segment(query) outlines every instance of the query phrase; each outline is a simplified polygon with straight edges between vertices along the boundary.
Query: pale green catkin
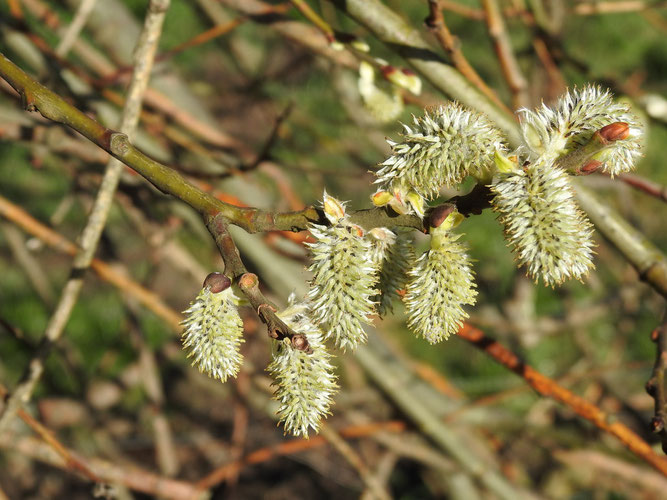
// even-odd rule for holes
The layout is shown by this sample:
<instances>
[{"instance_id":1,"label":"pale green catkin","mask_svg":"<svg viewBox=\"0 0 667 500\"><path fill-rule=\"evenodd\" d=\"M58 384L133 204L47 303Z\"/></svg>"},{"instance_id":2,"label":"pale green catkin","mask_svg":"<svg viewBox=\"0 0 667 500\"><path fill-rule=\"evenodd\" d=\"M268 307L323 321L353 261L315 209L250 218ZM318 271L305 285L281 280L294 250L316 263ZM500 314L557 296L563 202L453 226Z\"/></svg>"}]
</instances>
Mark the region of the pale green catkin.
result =
<instances>
[{"instance_id":1,"label":"pale green catkin","mask_svg":"<svg viewBox=\"0 0 667 500\"><path fill-rule=\"evenodd\" d=\"M499 213L499 218L510 246L514 252L519 266L526 266L529 275L535 279L542 278L546 286L553 286L572 278L581 280L594 266L592 260L593 253L592 227L576 204L567 174L560 169L538 161L513 172L500 175L498 181L490 188L495 195L492 201L493 209Z\"/></svg>"},{"instance_id":2,"label":"pale green catkin","mask_svg":"<svg viewBox=\"0 0 667 500\"><path fill-rule=\"evenodd\" d=\"M239 347L243 340L243 323L236 306L237 300L231 288L218 293L212 293L209 287L204 287L200 292L195 300L184 313L186 317L182 323L184 330L182 336L183 348L188 351L188 357L193 358L192 365L197 367L199 371L224 382L229 378L237 375L243 360Z\"/></svg>"},{"instance_id":3,"label":"pale green catkin","mask_svg":"<svg viewBox=\"0 0 667 500\"><path fill-rule=\"evenodd\" d=\"M469 258L466 253L466 246L456 241L461 235L441 234L436 238L432 238L432 248L424 253L409 272L410 278L404 300L408 317L408 327L417 335L423 337L431 343L437 343L456 333L468 315L462 306L475 304L477 292Z\"/></svg>"},{"instance_id":4,"label":"pale green catkin","mask_svg":"<svg viewBox=\"0 0 667 500\"><path fill-rule=\"evenodd\" d=\"M310 348L309 352L293 348L289 339L276 341L273 356L273 360L267 369L275 382L276 389L274 397L279 403L278 416L286 432L296 436L308 437L309 428L317 432L320 426L321 419L328 415L333 396L338 388L331 363L331 356L324 346L322 332L311 319L309 307L306 303L296 303L294 297L290 297L290 307L278 315L295 331L307 337Z\"/></svg>"},{"instance_id":5,"label":"pale green catkin","mask_svg":"<svg viewBox=\"0 0 667 500\"><path fill-rule=\"evenodd\" d=\"M457 186L468 174L484 178L493 167L493 155L496 150L505 149L503 137L499 130L483 115L465 108L453 101L425 113L420 119L415 117L413 126L405 125L401 141L387 140L392 149L392 155L379 166L376 183L384 190L391 191L398 184L405 184L425 199L431 199L438 195L443 186L448 187Z\"/></svg>"},{"instance_id":6,"label":"pale green catkin","mask_svg":"<svg viewBox=\"0 0 667 500\"><path fill-rule=\"evenodd\" d=\"M363 325L370 324L375 308L372 297L378 294L374 285L376 268L371 260L371 244L364 236L363 229L349 222L345 213L343 204L325 193L324 198L325 212L333 225L327 227L315 224L310 225L310 232L317 241L309 245L313 263L309 269L313 274L308 299L311 304L314 319L323 331L327 340L331 340L341 349L354 349L361 343L365 343L368 338Z\"/></svg>"}]
</instances>

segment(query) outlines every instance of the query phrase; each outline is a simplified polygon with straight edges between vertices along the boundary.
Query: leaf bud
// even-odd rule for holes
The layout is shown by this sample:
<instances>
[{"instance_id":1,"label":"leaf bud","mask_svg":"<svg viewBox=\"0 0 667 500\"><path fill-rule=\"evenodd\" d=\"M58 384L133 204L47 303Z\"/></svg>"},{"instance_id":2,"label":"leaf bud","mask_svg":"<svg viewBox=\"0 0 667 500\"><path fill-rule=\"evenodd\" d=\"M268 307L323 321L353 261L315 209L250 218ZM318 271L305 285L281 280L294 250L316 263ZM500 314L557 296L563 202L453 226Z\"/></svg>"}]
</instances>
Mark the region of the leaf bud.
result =
<instances>
[{"instance_id":1,"label":"leaf bud","mask_svg":"<svg viewBox=\"0 0 667 500\"><path fill-rule=\"evenodd\" d=\"M221 292L225 290L231 286L231 280L226 276L218 272L215 272L208 274L203 283L204 288L208 287L212 293L217 293Z\"/></svg>"}]
</instances>

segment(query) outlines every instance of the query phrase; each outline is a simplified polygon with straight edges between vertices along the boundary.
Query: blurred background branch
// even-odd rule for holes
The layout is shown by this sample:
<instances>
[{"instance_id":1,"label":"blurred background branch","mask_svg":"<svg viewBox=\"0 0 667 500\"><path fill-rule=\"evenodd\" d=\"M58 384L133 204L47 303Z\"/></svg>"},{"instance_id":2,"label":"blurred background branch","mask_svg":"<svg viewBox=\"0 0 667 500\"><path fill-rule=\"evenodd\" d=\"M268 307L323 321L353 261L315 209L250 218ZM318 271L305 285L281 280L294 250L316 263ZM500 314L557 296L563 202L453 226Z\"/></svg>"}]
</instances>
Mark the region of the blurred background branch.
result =
<instances>
[{"instance_id":1,"label":"blurred background branch","mask_svg":"<svg viewBox=\"0 0 667 500\"><path fill-rule=\"evenodd\" d=\"M75 256L110 153L119 154L181 200L165 197L124 167L90 266L101 279L87 279L58 344L44 354L44 377L0 441L0 497L90 497L93 477L120 497L131 491L188 499L205 491L239 497L341 498L385 495L419 498L556 497L602 494L653 498L665 489L664 458L659 453L664 401L662 327L666 278L663 186L667 183L661 146L667 138L663 109L665 2L525 2L506 0L490 3L356 1L267 3L256 0L171 0L135 136L114 153L109 139L120 121L147 2L138 0L69 1L13 0L0 4L0 52L63 100L32 101L94 140L97 145L37 114L20 111L14 90L0 78L0 381L13 392L37 351ZM198 292L205 274L224 265L199 215L219 212L255 235L229 226L243 271L257 276L261 302L282 307L289 293L304 294L307 232L292 232L324 219L317 205L324 189L348 203L357 223L370 227L396 223L423 231L418 218L389 218L384 210L368 210L373 168L390 152L383 137L397 138L402 123L451 97L486 113L518 144L517 119L505 109L551 102L565 87L597 82L632 104L648 131L637 176L582 178L579 200L599 230L595 272L583 283L570 283L556 290L534 286L513 264L485 195L465 184L460 191L443 191L437 203L452 199L475 216L462 222L479 282L480 301L463 333L485 331L474 346L455 338L433 348L406 331L402 308L376 324L381 332L356 356L338 356L341 391L327 425L331 433L306 440L286 439L275 426L270 381L263 372L271 353L264 327L250 308L243 308L246 362L238 380L221 385L192 370L177 340L183 311ZM408 64L425 82L420 96L402 92L404 107L397 119L383 124L370 114L360 99L357 83L360 60L399 69ZM451 37L444 48L423 22L438 7ZM520 380L481 350L490 348L500 362L516 359L532 376ZM461 56L500 103L485 95L455 62ZM64 108L80 110L74 120L59 114ZM322 33L330 28L343 48ZM92 474L77 474L75 462Z\"/></svg>"}]
</instances>

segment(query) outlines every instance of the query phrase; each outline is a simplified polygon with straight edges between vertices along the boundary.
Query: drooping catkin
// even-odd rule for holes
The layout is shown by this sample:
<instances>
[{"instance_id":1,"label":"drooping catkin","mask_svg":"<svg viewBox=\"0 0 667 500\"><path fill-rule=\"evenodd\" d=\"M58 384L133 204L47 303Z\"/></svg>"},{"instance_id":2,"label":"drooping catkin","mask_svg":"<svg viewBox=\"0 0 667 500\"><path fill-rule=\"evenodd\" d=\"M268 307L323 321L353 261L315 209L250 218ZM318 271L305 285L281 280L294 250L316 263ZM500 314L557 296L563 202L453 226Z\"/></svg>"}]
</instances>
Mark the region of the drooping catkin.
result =
<instances>
[{"instance_id":1,"label":"drooping catkin","mask_svg":"<svg viewBox=\"0 0 667 500\"><path fill-rule=\"evenodd\" d=\"M462 236L449 232L459 222L458 213L454 212L437 228L431 227L431 247L417 261L409 273L410 278L404 300L408 317L408 327L417 335L423 337L431 343L437 343L456 333L468 316L463 306L475 304L477 293L471 264L464 245L456 241Z\"/></svg>"},{"instance_id":2,"label":"drooping catkin","mask_svg":"<svg viewBox=\"0 0 667 500\"><path fill-rule=\"evenodd\" d=\"M288 338L276 342L273 353L273 358L268 370L275 382L276 389L274 397L279 403L278 416L284 427L285 431L293 435L308 437L309 428L317 432L322 418L328 415L333 396L338 388L331 361L331 356L324 345L322 332L312 320L308 304L298 303L291 296L289 307L278 315L295 331L307 337L310 351L295 349Z\"/></svg>"},{"instance_id":3,"label":"drooping catkin","mask_svg":"<svg viewBox=\"0 0 667 500\"><path fill-rule=\"evenodd\" d=\"M498 181L490 188L494 194L492 202L493 209L499 214L499 220L503 226L506 239L516 256L518 265L526 267L529 275L535 279L541 278L546 285L553 286L572 278L581 280L594 267L592 260L593 253L592 226L576 204L567 173L540 160L517 170L500 175Z\"/></svg>"},{"instance_id":4,"label":"drooping catkin","mask_svg":"<svg viewBox=\"0 0 667 500\"><path fill-rule=\"evenodd\" d=\"M377 293L374 284L376 268L371 259L371 244L365 237L363 229L349 221L342 203L324 193L324 209L332 225L326 226L314 224L310 225L310 231L316 242L309 245L313 263L309 269L313 274L308 298L314 319L324 333L326 339L331 340L341 349L354 349L361 343L366 343L367 337L363 326L370 323L375 308L372 299Z\"/></svg>"},{"instance_id":5,"label":"drooping catkin","mask_svg":"<svg viewBox=\"0 0 667 500\"><path fill-rule=\"evenodd\" d=\"M243 341L243 323L237 309L238 298L234 293L227 278L217 273L213 273L207 277L203 287L196 298L184 313L186 317L182 323L184 330L182 336L183 348L188 351L188 357L193 358L192 365L197 367L199 371L224 382L229 378L237 375L243 360L240 350L240 345Z\"/></svg>"}]
</instances>

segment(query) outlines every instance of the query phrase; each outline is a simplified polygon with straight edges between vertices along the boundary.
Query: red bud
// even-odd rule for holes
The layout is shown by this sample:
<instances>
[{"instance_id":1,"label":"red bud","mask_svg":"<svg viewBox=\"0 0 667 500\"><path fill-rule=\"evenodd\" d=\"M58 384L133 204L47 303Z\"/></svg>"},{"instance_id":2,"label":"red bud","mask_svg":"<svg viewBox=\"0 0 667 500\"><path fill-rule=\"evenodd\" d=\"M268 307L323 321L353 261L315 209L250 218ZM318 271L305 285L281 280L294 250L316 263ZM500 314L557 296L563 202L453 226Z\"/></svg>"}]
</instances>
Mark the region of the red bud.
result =
<instances>
[{"instance_id":1,"label":"red bud","mask_svg":"<svg viewBox=\"0 0 667 500\"><path fill-rule=\"evenodd\" d=\"M601 128L598 132L601 138L606 142L612 142L627 139L630 133L630 128L628 123L622 122L616 122Z\"/></svg>"},{"instance_id":2,"label":"red bud","mask_svg":"<svg viewBox=\"0 0 667 500\"><path fill-rule=\"evenodd\" d=\"M603 163L597 160L590 160L578 170L579 175L589 175L597 171L603 164Z\"/></svg>"}]
</instances>

